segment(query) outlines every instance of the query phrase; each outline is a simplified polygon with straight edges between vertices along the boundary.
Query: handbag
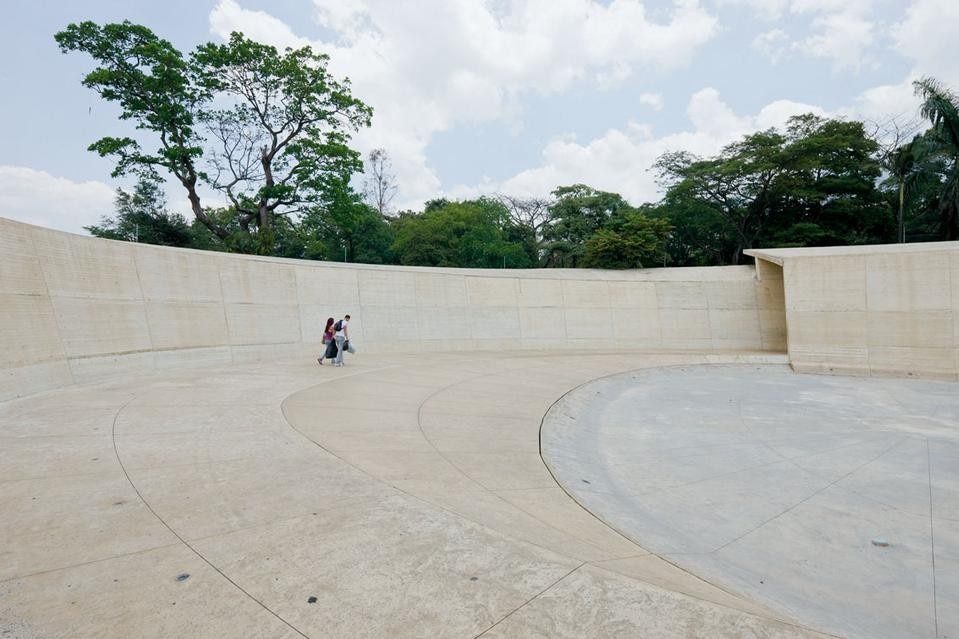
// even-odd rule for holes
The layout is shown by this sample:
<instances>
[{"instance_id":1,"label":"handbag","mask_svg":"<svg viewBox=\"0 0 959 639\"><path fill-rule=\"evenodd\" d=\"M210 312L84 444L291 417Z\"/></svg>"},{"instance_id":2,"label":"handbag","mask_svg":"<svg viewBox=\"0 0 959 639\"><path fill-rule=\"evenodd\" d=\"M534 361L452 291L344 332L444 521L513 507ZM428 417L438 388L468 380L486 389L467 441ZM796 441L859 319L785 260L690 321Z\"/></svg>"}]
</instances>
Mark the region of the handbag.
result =
<instances>
[{"instance_id":1,"label":"handbag","mask_svg":"<svg viewBox=\"0 0 959 639\"><path fill-rule=\"evenodd\" d=\"M347 340L344 344L344 350L349 353L354 354L356 353L356 350L351 341Z\"/></svg>"}]
</instances>

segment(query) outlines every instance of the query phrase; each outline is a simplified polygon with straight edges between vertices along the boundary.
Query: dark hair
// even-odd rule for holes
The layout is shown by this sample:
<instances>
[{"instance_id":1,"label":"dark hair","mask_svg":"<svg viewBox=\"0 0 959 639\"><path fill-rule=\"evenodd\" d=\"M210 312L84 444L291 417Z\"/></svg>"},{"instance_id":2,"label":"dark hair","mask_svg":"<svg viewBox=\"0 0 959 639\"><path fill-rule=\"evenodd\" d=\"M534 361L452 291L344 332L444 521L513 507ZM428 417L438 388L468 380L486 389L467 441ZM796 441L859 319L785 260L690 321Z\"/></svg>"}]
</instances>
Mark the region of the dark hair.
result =
<instances>
[{"instance_id":1,"label":"dark hair","mask_svg":"<svg viewBox=\"0 0 959 639\"><path fill-rule=\"evenodd\" d=\"M350 319L350 315L348 314L344 316L344 319Z\"/></svg>"},{"instance_id":2,"label":"dark hair","mask_svg":"<svg viewBox=\"0 0 959 639\"><path fill-rule=\"evenodd\" d=\"M325 329L326 330L328 330L335 321L333 317L329 317L326 322Z\"/></svg>"}]
</instances>

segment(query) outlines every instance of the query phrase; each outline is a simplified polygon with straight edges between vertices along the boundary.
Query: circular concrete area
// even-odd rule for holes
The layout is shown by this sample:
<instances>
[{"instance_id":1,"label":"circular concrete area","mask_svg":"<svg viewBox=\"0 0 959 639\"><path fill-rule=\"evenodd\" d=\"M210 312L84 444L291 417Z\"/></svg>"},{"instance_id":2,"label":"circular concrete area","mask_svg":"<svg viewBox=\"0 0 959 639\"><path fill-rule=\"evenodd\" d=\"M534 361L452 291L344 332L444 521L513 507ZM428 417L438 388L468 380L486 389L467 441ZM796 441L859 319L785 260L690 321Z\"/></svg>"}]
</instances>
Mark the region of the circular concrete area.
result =
<instances>
[{"instance_id":1,"label":"circular concrete area","mask_svg":"<svg viewBox=\"0 0 959 639\"><path fill-rule=\"evenodd\" d=\"M564 396L547 414L541 432L543 457L559 482L582 506L643 547L714 584L742 594L823 631L849 637L959 637L959 387L952 383L797 375L784 366L721 365L662 368L621 374L593 381Z\"/></svg>"}]
</instances>

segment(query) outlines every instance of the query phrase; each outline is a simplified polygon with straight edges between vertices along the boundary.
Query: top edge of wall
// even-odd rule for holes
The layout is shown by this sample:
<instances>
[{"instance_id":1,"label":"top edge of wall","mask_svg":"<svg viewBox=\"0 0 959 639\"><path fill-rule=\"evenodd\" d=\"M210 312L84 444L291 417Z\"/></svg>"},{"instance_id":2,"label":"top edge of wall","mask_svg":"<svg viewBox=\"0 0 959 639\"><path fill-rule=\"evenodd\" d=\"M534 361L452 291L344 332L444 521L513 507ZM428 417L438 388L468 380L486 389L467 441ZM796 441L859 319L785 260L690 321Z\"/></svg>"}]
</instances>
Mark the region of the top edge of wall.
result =
<instances>
[{"instance_id":1,"label":"top edge of wall","mask_svg":"<svg viewBox=\"0 0 959 639\"><path fill-rule=\"evenodd\" d=\"M855 256L879 254L899 254L953 252L959 251L959 241L943 241L935 242L841 246L761 249L748 249L743 252L747 255L776 263L781 265L785 260L797 258Z\"/></svg>"}]
</instances>

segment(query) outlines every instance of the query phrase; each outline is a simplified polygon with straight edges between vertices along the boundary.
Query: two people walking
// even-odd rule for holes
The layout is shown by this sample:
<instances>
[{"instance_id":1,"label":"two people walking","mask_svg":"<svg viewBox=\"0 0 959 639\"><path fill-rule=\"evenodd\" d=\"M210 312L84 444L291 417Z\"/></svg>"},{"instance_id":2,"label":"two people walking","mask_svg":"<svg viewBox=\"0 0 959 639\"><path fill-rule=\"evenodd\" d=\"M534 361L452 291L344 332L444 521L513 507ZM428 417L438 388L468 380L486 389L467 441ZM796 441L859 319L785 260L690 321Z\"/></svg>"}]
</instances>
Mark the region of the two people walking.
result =
<instances>
[{"instance_id":1,"label":"two people walking","mask_svg":"<svg viewBox=\"0 0 959 639\"><path fill-rule=\"evenodd\" d=\"M323 355L317 359L318 363L322 366L325 359L334 359L334 366L340 367L344 365L343 355L345 350L350 350L348 325L350 320L350 315L346 314L341 320L336 321L331 317L327 319L323 335L323 343L326 344L326 349Z\"/></svg>"}]
</instances>

